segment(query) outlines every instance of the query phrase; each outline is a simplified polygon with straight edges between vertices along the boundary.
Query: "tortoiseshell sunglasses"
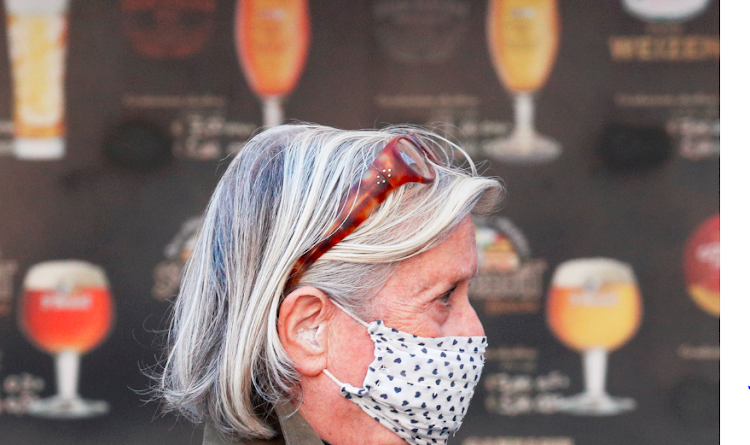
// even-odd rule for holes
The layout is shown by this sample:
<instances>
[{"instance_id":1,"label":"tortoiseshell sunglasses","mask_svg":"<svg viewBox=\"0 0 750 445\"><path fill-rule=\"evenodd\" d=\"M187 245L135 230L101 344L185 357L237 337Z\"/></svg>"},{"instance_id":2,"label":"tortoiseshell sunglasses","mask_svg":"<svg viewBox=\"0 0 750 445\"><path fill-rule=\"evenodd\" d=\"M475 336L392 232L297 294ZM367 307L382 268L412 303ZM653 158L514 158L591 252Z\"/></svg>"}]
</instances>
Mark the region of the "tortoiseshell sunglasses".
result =
<instances>
[{"instance_id":1,"label":"tortoiseshell sunglasses","mask_svg":"<svg viewBox=\"0 0 750 445\"><path fill-rule=\"evenodd\" d=\"M301 277L313 263L362 224L387 197L397 188L405 184L413 182L427 184L435 179L435 170L432 163L437 163L437 159L430 150L426 147L413 135L397 136L384 147L360 181L351 188L341 206L342 210L331 231L323 240L298 259L293 267L286 284L287 292L297 285Z\"/></svg>"}]
</instances>

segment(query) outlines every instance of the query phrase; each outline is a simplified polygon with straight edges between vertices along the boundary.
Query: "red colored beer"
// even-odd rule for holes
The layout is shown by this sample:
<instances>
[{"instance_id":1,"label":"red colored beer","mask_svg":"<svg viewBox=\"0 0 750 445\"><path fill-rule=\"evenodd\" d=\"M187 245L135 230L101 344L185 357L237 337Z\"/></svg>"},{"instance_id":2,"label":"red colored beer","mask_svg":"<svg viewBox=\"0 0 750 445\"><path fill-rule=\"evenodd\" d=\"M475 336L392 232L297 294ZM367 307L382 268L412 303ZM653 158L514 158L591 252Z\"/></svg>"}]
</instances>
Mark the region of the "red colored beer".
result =
<instances>
[{"instance_id":1,"label":"red colored beer","mask_svg":"<svg viewBox=\"0 0 750 445\"><path fill-rule=\"evenodd\" d=\"M688 240L684 254L684 264L687 288L689 293L697 305L709 314L720 317L720 218L718 214L705 221L693 232Z\"/></svg>"},{"instance_id":2,"label":"red colored beer","mask_svg":"<svg viewBox=\"0 0 750 445\"><path fill-rule=\"evenodd\" d=\"M21 327L29 339L40 349L50 353L55 353L65 350L74 350L83 354L95 347L105 338L111 324L112 314L112 302L109 292L106 288L84 287L67 294L46 290L27 290L21 302Z\"/></svg>"},{"instance_id":3,"label":"red colored beer","mask_svg":"<svg viewBox=\"0 0 750 445\"><path fill-rule=\"evenodd\" d=\"M91 264L79 261L51 261L36 265L28 273L24 283L24 290L19 307L19 326L31 342L41 350L53 354L63 351L73 351L84 353L94 348L104 340L112 324L113 312L113 305L107 281L102 269Z\"/></svg>"}]
</instances>

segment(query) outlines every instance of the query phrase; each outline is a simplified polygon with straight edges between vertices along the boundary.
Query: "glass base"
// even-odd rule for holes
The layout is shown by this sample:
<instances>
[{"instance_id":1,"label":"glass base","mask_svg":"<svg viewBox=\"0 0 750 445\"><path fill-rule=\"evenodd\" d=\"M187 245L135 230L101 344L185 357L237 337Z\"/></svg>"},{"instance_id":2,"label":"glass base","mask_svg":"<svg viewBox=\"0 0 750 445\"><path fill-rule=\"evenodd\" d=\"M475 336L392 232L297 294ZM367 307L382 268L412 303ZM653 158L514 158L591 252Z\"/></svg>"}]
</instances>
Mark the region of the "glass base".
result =
<instances>
[{"instance_id":1,"label":"glass base","mask_svg":"<svg viewBox=\"0 0 750 445\"><path fill-rule=\"evenodd\" d=\"M28 413L33 416L49 418L64 419L83 418L104 415L109 412L109 404L105 401L96 401L86 400L79 398L64 398L57 396L44 399L31 401L28 407Z\"/></svg>"},{"instance_id":2,"label":"glass base","mask_svg":"<svg viewBox=\"0 0 750 445\"><path fill-rule=\"evenodd\" d=\"M582 393L577 395L562 399L558 403L558 411L576 415L599 416L615 415L624 413L636 409L637 403L632 398L615 398L605 394L594 395L587 393Z\"/></svg>"},{"instance_id":3,"label":"glass base","mask_svg":"<svg viewBox=\"0 0 750 445\"><path fill-rule=\"evenodd\" d=\"M486 155L498 161L513 164L531 164L551 161L559 156L562 152L561 145L557 142L551 139L535 133L524 135L520 135L516 133L507 138L495 139L484 144L484 151Z\"/></svg>"},{"instance_id":4,"label":"glass base","mask_svg":"<svg viewBox=\"0 0 750 445\"><path fill-rule=\"evenodd\" d=\"M13 150L16 157L23 160L58 160L63 158L65 154L65 142L63 138L56 137L48 138L28 138L20 137L13 140Z\"/></svg>"}]
</instances>

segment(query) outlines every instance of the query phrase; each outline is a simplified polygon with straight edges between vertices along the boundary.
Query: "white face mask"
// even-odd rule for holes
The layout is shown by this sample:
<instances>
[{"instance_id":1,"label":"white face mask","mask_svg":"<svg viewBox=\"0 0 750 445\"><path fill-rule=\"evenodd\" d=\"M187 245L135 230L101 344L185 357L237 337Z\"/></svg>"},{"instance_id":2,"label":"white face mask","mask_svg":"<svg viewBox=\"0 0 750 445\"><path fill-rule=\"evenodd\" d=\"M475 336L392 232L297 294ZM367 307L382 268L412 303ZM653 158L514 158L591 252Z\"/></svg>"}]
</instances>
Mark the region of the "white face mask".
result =
<instances>
[{"instance_id":1,"label":"white face mask","mask_svg":"<svg viewBox=\"0 0 750 445\"><path fill-rule=\"evenodd\" d=\"M368 332L375 343L374 361L370 364L361 389L340 381L327 370L323 371L339 386L342 395L356 403L369 415L411 444L445 444L449 436L458 432L483 368L486 336L429 338L419 337L386 327L380 319L369 324L334 303L347 314L368 328Z\"/></svg>"}]
</instances>

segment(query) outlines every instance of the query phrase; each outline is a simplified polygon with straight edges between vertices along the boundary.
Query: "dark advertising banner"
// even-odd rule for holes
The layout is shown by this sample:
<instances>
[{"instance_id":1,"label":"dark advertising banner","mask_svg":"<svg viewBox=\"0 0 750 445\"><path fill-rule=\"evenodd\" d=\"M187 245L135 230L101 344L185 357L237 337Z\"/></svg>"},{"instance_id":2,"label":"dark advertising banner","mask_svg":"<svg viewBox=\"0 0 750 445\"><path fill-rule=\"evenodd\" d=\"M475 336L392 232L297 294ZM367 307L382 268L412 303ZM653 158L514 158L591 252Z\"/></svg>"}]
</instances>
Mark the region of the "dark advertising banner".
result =
<instances>
[{"instance_id":1,"label":"dark advertising banner","mask_svg":"<svg viewBox=\"0 0 750 445\"><path fill-rule=\"evenodd\" d=\"M489 337L485 370L462 428L450 443L466 445L702 445L719 443L720 222L719 0L609 0L596 2L543 0L236 0L4 0L0 29L0 442L19 445L156 444L201 444L202 428L159 412L159 403L148 400L146 371L157 363L165 324L208 199L232 156L262 127L303 120L352 130L404 123L426 125L459 144L482 165L482 174L501 177L509 193L499 214L475 219L480 268L469 295Z\"/></svg>"}]
</instances>

